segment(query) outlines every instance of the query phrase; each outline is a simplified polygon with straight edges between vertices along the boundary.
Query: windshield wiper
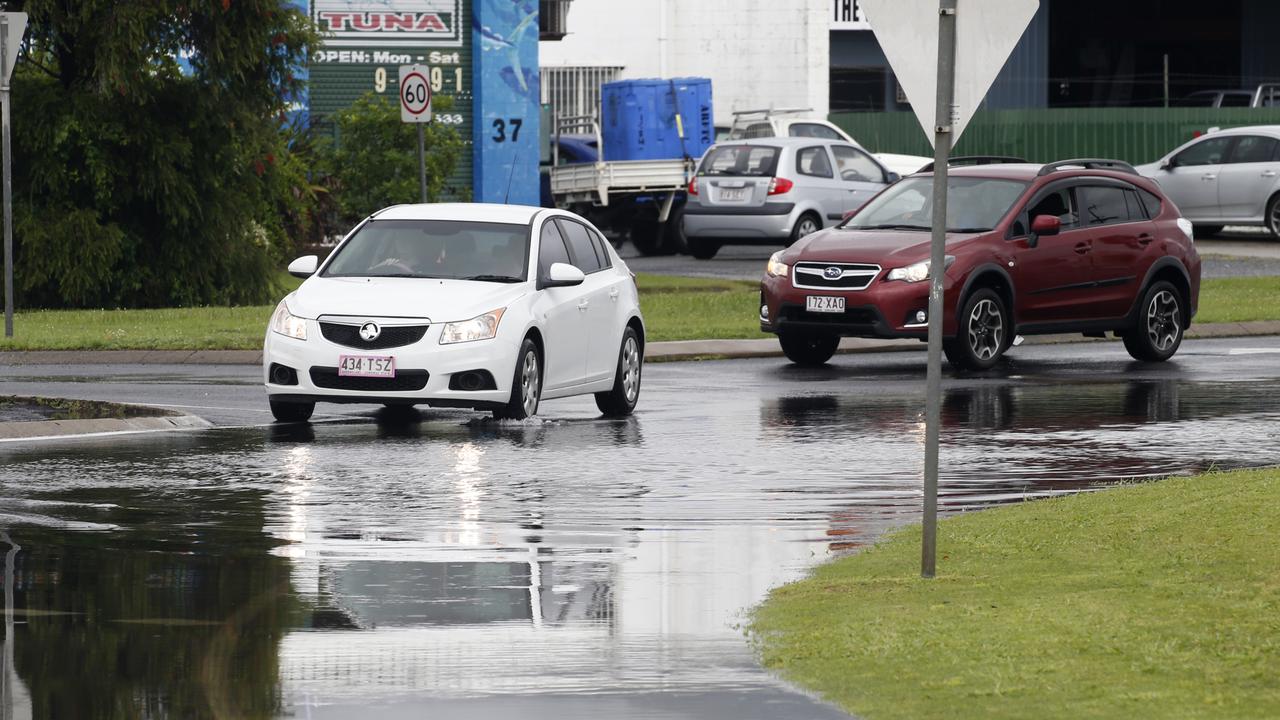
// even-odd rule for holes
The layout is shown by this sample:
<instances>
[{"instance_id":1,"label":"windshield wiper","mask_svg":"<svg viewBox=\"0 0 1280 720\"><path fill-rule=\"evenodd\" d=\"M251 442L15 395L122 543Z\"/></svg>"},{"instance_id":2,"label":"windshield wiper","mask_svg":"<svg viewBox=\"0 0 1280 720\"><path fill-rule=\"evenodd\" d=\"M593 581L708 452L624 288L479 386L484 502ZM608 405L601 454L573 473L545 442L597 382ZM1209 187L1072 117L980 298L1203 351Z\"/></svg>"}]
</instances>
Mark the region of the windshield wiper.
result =
<instances>
[{"instance_id":1,"label":"windshield wiper","mask_svg":"<svg viewBox=\"0 0 1280 720\"><path fill-rule=\"evenodd\" d=\"M994 228L986 227L973 227L971 228L948 228L947 232L964 234L965 233L978 233L989 232Z\"/></svg>"},{"instance_id":2,"label":"windshield wiper","mask_svg":"<svg viewBox=\"0 0 1280 720\"><path fill-rule=\"evenodd\" d=\"M461 278L462 280L507 283L516 283L523 282L523 279L514 276L489 274L483 274Z\"/></svg>"},{"instance_id":3,"label":"windshield wiper","mask_svg":"<svg viewBox=\"0 0 1280 720\"><path fill-rule=\"evenodd\" d=\"M861 230L930 230L930 227L926 226L905 224L883 224L881 225L859 226L847 226L848 229Z\"/></svg>"}]
</instances>

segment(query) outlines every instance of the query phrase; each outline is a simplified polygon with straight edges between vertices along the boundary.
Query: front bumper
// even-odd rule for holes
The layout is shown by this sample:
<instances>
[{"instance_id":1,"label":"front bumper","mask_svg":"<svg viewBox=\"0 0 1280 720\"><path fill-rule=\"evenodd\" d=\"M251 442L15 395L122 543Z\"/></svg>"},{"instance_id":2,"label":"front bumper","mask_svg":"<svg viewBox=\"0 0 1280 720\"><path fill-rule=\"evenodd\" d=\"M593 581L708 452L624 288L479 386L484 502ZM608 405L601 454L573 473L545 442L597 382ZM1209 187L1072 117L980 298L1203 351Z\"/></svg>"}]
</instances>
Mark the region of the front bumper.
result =
<instances>
[{"instance_id":1,"label":"front bumper","mask_svg":"<svg viewBox=\"0 0 1280 720\"><path fill-rule=\"evenodd\" d=\"M519 344L509 339L515 332L504 333L500 327L497 338L453 345L439 345L442 324L432 324L422 340L409 345L387 349L367 350L336 344L322 337L317 320L308 320L307 340L299 340L268 331L264 342L263 381L268 395L276 401L394 404L422 404L440 407L492 408L507 403L510 397ZM397 376L416 389L388 389L387 383L344 383L358 388L321 387L315 380L334 385L337 366L341 355L394 356ZM492 377L495 388L469 391L449 388L456 374L485 370ZM297 384L278 384L272 381L270 370L274 364L295 370ZM418 382L424 375L425 383Z\"/></svg>"},{"instance_id":2,"label":"front bumper","mask_svg":"<svg viewBox=\"0 0 1280 720\"><path fill-rule=\"evenodd\" d=\"M928 339L928 324L915 322L915 313L928 310L929 283L886 282L879 278L863 290L824 290L795 288L789 277L766 276L761 283L760 306L768 310L760 312L760 327L762 331L776 334L787 330L829 333L844 337ZM845 313L819 313L806 311L806 297L811 295L845 297L846 307ZM949 336L955 333L954 307L952 282L949 276L944 280L944 334Z\"/></svg>"}]
</instances>

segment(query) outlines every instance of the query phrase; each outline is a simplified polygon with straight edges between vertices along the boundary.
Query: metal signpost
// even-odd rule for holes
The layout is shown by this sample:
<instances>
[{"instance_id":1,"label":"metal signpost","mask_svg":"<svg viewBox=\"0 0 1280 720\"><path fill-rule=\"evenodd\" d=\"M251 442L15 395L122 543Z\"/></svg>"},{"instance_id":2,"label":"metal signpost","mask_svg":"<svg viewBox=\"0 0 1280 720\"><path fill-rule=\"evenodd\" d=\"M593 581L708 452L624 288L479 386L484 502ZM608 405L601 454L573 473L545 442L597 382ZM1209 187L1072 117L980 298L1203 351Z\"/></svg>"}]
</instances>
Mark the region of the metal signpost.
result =
<instances>
[{"instance_id":1,"label":"metal signpost","mask_svg":"<svg viewBox=\"0 0 1280 720\"><path fill-rule=\"evenodd\" d=\"M428 199L425 166L425 154L423 124L432 122L432 92L428 78L429 70L425 65L403 65L399 67L399 92L402 122L416 124L419 166L421 202L426 203Z\"/></svg>"},{"instance_id":2,"label":"metal signpost","mask_svg":"<svg viewBox=\"0 0 1280 720\"><path fill-rule=\"evenodd\" d=\"M27 13L11 12L0 13L0 132L2 132L3 174L4 252L5 337L13 337L13 313L14 309L13 266L11 149L10 134L11 101L9 85L27 22Z\"/></svg>"},{"instance_id":3,"label":"metal signpost","mask_svg":"<svg viewBox=\"0 0 1280 720\"><path fill-rule=\"evenodd\" d=\"M862 0L861 7L935 149L930 276L927 383L922 555L921 576L929 579L936 575L936 543L941 391L941 375L948 175L948 164L951 150L1040 5L1038 0Z\"/></svg>"}]
</instances>

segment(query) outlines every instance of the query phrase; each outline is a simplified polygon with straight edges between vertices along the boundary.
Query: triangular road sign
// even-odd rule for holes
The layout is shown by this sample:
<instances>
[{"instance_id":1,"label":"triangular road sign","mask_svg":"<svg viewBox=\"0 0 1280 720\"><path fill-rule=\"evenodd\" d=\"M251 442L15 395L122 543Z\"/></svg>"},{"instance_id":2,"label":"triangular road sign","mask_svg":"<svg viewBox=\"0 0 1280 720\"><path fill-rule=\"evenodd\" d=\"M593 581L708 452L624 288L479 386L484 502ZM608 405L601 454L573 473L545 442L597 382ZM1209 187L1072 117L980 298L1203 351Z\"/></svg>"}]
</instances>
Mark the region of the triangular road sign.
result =
<instances>
[{"instance_id":1,"label":"triangular road sign","mask_svg":"<svg viewBox=\"0 0 1280 720\"><path fill-rule=\"evenodd\" d=\"M28 18L27 13L17 12L0 13L7 21L7 32L0 40L3 44L3 53L4 59L3 76L0 80L0 84L7 86L12 75L20 49Z\"/></svg>"},{"instance_id":2,"label":"triangular road sign","mask_svg":"<svg viewBox=\"0 0 1280 720\"><path fill-rule=\"evenodd\" d=\"M956 14L956 39L955 106L952 118L952 144L957 141L1038 9L1041 0L958 0ZM860 0L861 7L930 142L935 139L938 62L939 0Z\"/></svg>"}]
</instances>

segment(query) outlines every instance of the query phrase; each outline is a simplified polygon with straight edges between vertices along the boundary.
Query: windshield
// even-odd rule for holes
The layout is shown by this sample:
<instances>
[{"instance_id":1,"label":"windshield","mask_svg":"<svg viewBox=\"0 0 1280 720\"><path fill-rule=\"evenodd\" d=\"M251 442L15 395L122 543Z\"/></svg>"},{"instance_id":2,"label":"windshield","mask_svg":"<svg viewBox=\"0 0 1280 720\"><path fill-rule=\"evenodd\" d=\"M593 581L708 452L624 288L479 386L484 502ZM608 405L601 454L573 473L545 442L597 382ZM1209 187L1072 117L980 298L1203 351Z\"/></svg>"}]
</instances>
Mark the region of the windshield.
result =
<instances>
[{"instance_id":1,"label":"windshield","mask_svg":"<svg viewBox=\"0 0 1280 720\"><path fill-rule=\"evenodd\" d=\"M948 232L982 232L992 230L1009 211L1028 186L1026 182L1009 180L952 176L948 178L948 197L947 218ZM882 229L931 230L933 218L932 197L933 176L922 176L905 179L890 187L863 207L857 214L841 227L848 229Z\"/></svg>"},{"instance_id":2,"label":"windshield","mask_svg":"<svg viewBox=\"0 0 1280 720\"><path fill-rule=\"evenodd\" d=\"M328 277L401 277L479 280L497 282L522 282L527 275L530 228L526 225L461 221L415 220L373 220L366 224L338 250L321 275Z\"/></svg>"},{"instance_id":3,"label":"windshield","mask_svg":"<svg viewBox=\"0 0 1280 720\"><path fill-rule=\"evenodd\" d=\"M718 146L712 148L704 159L699 170L699 175L740 176L772 176L775 172L779 155L779 148L769 146L742 145L738 146Z\"/></svg>"}]
</instances>

